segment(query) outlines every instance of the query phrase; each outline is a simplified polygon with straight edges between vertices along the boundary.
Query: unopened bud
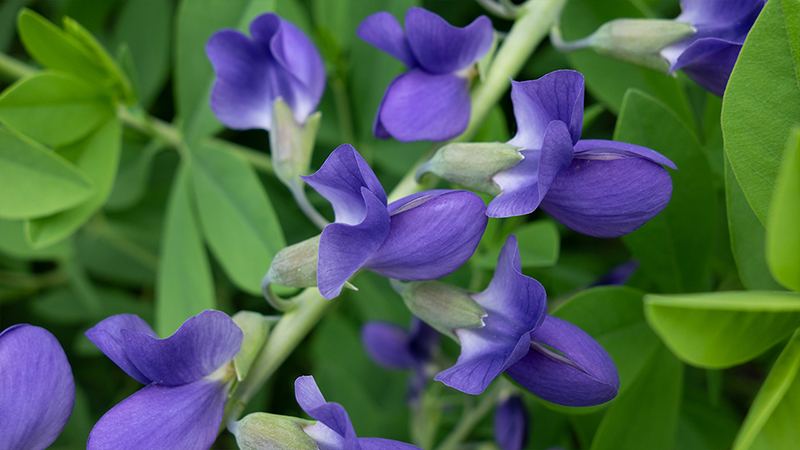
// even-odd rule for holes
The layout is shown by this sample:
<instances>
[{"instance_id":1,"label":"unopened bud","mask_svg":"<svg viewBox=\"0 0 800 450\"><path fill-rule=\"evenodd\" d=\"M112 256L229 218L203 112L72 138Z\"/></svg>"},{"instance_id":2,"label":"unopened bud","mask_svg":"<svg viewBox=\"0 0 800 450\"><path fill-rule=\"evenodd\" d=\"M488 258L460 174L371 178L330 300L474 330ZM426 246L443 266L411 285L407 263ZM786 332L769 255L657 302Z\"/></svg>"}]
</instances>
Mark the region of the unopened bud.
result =
<instances>
[{"instance_id":1,"label":"unopened bud","mask_svg":"<svg viewBox=\"0 0 800 450\"><path fill-rule=\"evenodd\" d=\"M421 166L417 173L417 179L426 173L432 173L447 181L481 192L493 195L499 195L501 191L499 186L491 180L494 175L513 166L523 159L518 147L506 144L494 142L496 143L454 143L446 145L440 148L431 159Z\"/></svg>"},{"instance_id":2,"label":"unopened bud","mask_svg":"<svg viewBox=\"0 0 800 450\"><path fill-rule=\"evenodd\" d=\"M291 189L295 189L302 184L299 175L308 175L309 168L317 133L320 123L321 113L317 112L308 117L305 124L297 124L291 109L282 98L278 97L273 103L271 131L269 135L271 156L275 173L281 182Z\"/></svg>"},{"instance_id":3,"label":"unopened bud","mask_svg":"<svg viewBox=\"0 0 800 450\"><path fill-rule=\"evenodd\" d=\"M239 421L229 425L230 430L235 436L237 444L241 450L318 450L317 445L313 439L303 431L304 427L314 424L314 422L296 418L259 412L249 414Z\"/></svg>"},{"instance_id":4,"label":"unopened bud","mask_svg":"<svg viewBox=\"0 0 800 450\"><path fill-rule=\"evenodd\" d=\"M269 269L262 282L262 287L269 284L275 284L283 286L299 288L317 286L317 265L320 235L317 236L287 247L278 252L273 260Z\"/></svg>"},{"instance_id":5,"label":"unopened bud","mask_svg":"<svg viewBox=\"0 0 800 450\"><path fill-rule=\"evenodd\" d=\"M255 312L242 310L233 315L232 319L243 332L243 340L239 351L234 358L234 367L238 381L242 381L246 377L254 361L266 342L270 330L271 322L262 314Z\"/></svg>"},{"instance_id":6,"label":"unopened bud","mask_svg":"<svg viewBox=\"0 0 800 450\"><path fill-rule=\"evenodd\" d=\"M401 295L409 311L441 333L455 339L454 330L461 328L478 328L484 326L483 319L487 314L483 308L470 296L468 291L451 285L435 281L428 281L404 283L393 281L393 286Z\"/></svg>"}]
</instances>

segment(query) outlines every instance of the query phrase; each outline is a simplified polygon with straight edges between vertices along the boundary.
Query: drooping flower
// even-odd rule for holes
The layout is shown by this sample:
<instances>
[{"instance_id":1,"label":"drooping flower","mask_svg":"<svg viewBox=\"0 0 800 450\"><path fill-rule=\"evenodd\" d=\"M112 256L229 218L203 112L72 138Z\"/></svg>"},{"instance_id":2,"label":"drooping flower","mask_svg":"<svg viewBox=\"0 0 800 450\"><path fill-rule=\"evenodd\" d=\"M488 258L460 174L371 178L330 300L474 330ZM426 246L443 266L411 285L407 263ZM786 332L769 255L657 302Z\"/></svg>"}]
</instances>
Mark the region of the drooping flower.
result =
<instances>
[{"instance_id":1,"label":"drooping flower","mask_svg":"<svg viewBox=\"0 0 800 450\"><path fill-rule=\"evenodd\" d=\"M87 450L209 449L215 440L221 421L229 387L234 375L230 362L239 350L243 337L241 329L225 314L219 311L208 310L186 320L172 336L160 340L149 325L136 315L124 314L109 317L87 331L86 336L126 373L146 386L109 410L95 425L91 432L87 445Z\"/></svg>"},{"instance_id":2,"label":"drooping flower","mask_svg":"<svg viewBox=\"0 0 800 450\"><path fill-rule=\"evenodd\" d=\"M64 352L57 339L48 330L27 324L18 324L5 329L0 335L0 448L7 450L42 450L54 442L65 426L72 412L75 399L75 387L70 365Z\"/></svg>"},{"instance_id":3,"label":"drooping flower","mask_svg":"<svg viewBox=\"0 0 800 450\"><path fill-rule=\"evenodd\" d=\"M322 295L329 299L338 296L347 280L362 267L389 278L404 280L427 280L440 278L453 272L472 256L487 225L484 202L472 192L457 190L436 190L420 192L388 204L384 189L365 161L351 145L345 143L332 152L318 172L302 178L332 204L336 221L326 226L319 237L317 259L311 269L316 271L314 278L301 281L315 281ZM287 265L289 269L275 269L284 264L284 256L294 252L291 246L278 254L265 278L265 282L281 283L286 277L280 272L296 273L291 261ZM296 287L305 287L309 285L285 284Z\"/></svg>"},{"instance_id":4,"label":"drooping flower","mask_svg":"<svg viewBox=\"0 0 800 450\"><path fill-rule=\"evenodd\" d=\"M692 25L697 31L689 37L662 49L660 54L670 62L670 73L682 69L692 80L721 98L746 37L767 0L681 0L681 14L674 20Z\"/></svg>"},{"instance_id":5,"label":"drooping flower","mask_svg":"<svg viewBox=\"0 0 800 450\"><path fill-rule=\"evenodd\" d=\"M466 128L470 117L469 76L466 70L489 51L494 37L491 19L482 15L464 28L454 27L437 15L422 8L412 7L407 12L405 18L405 32L394 16L387 12L380 12L367 17L357 30L357 36L403 62L410 71L395 78L387 89L376 115L373 127L373 134L381 139L391 137L404 142L427 140L440 141L455 137Z\"/></svg>"},{"instance_id":6,"label":"drooping flower","mask_svg":"<svg viewBox=\"0 0 800 450\"><path fill-rule=\"evenodd\" d=\"M357 438L353 426L344 408L338 403L326 401L312 376L301 376L295 382L295 394L298 403L307 414L318 421L316 424L303 428L305 432L314 439L320 450L421 450L419 447L393 440L378 438Z\"/></svg>"},{"instance_id":7,"label":"drooping flower","mask_svg":"<svg viewBox=\"0 0 800 450\"><path fill-rule=\"evenodd\" d=\"M494 438L499 448L503 450L521 450L526 444L528 436L529 426L529 417L522 399L520 395L511 395L498 402L493 419Z\"/></svg>"},{"instance_id":8,"label":"drooping flower","mask_svg":"<svg viewBox=\"0 0 800 450\"><path fill-rule=\"evenodd\" d=\"M273 103L279 96L291 109L297 123L302 124L315 110L324 92L326 76L322 59L317 49L304 33L291 23L273 13L260 15L250 25L250 38L237 30L227 29L216 32L207 43L206 52L214 68L216 76L211 95L211 108L219 120L228 127L234 129L249 129L256 128L271 130Z\"/></svg>"}]
</instances>

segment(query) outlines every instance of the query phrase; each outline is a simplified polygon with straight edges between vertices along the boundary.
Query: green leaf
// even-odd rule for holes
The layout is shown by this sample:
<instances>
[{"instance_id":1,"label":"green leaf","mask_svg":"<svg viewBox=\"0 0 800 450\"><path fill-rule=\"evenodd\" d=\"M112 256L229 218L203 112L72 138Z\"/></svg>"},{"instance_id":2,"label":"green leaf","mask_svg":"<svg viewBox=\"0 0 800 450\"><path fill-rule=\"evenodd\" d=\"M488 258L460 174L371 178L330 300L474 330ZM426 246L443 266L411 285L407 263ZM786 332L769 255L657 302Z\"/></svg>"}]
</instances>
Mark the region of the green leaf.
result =
<instances>
[{"instance_id":1,"label":"green leaf","mask_svg":"<svg viewBox=\"0 0 800 450\"><path fill-rule=\"evenodd\" d=\"M4 192L0 199L0 216L13 219L45 216L77 205L92 195L94 188L92 181L68 161L62 157L32 140L0 128L0 192Z\"/></svg>"},{"instance_id":2,"label":"green leaf","mask_svg":"<svg viewBox=\"0 0 800 450\"><path fill-rule=\"evenodd\" d=\"M31 241L36 248L51 245L69 236L97 211L107 199L113 185L117 169L120 151L122 131L120 121L116 118L107 121L88 137L70 146L59 149L59 153L69 159L92 180L96 188L95 193L85 202L71 209L57 213L53 215L30 220L28 224L28 232Z\"/></svg>"},{"instance_id":3,"label":"green leaf","mask_svg":"<svg viewBox=\"0 0 800 450\"><path fill-rule=\"evenodd\" d=\"M775 181L784 149L791 130L800 123L800 0L774 0L767 3L748 35L729 80L723 100L722 125L726 150L735 174L748 201L762 223L766 224Z\"/></svg>"},{"instance_id":4,"label":"green leaf","mask_svg":"<svg viewBox=\"0 0 800 450\"><path fill-rule=\"evenodd\" d=\"M539 220L532 222L526 223L511 232L516 235L518 241L521 264L522 268L537 267L549 267L555 265L558 259L560 247L560 235L554 222L550 220ZM499 243L498 247L480 256L476 261L479 267L489 269L496 267L502 245L505 241Z\"/></svg>"},{"instance_id":5,"label":"green leaf","mask_svg":"<svg viewBox=\"0 0 800 450\"><path fill-rule=\"evenodd\" d=\"M697 392L695 398L685 396L681 408L675 445L675 449L710 450L729 450L732 446L741 421L740 417L729 408L722 405L713 406L707 403L707 392ZM705 397L705 401L698 401L697 397L701 396Z\"/></svg>"},{"instance_id":6,"label":"green leaf","mask_svg":"<svg viewBox=\"0 0 800 450\"><path fill-rule=\"evenodd\" d=\"M145 195L154 158L164 149L163 143L156 140L152 141L146 145L138 145L123 139L119 168L115 183L105 206L109 210L123 210L134 206Z\"/></svg>"},{"instance_id":7,"label":"green leaf","mask_svg":"<svg viewBox=\"0 0 800 450\"><path fill-rule=\"evenodd\" d=\"M71 143L85 136L105 122L114 114L113 106L104 92L95 86L70 75L50 72L39 72L16 82L0 96L0 120L9 127L46 145L56 147Z\"/></svg>"},{"instance_id":8,"label":"green leaf","mask_svg":"<svg viewBox=\"0 0 800 450\"><path fill-rule=\"evenodd\" d=\"M786 287L800 292L800 127L790 135L775 184L775 188L769 214L769 220L767 230L766 255L770 270L777 280Z\"/></svg>"},{"instance_id":9,"label":"green leaf","mask_svg":"<svg viewBox=\"0 0 800 450\"><path fill-rule=\"evenodd\" d=\"M483 124L478 130L472 140L474 142L503 142L507 141L511 138L505 113L500 105L496 105L489 113Z\"/></svg>"},{"instance_id":10,"label":"green leaf","mask_svg":"<svg viewBox=\"0 0 800 450\"><path fill-rule=\"evenodd\" d=\"M800 369L800 331L796 331L781 353L760 389L734 442L733 450L794 450L800 440L800 416L797 412L800 404L800 377L797 376Z\"/></svg>"},{"instance_id":11,"label":"green leaf","mask_svg":"<svg viewBox=\"0 0 800 450\"><path fill-rule=\"evenodd\" d=\"M782 287L774 280L767 265L765 254L765 236L766 230L748 203L746 198L732 171L727 157L725 157L725 180L728 224L731 241L731 248L742 284L749 289L762 290L778 290Z\"/></svg>"},{"instance_id":12,"label":"green leaf","mask_svg":"<svg viewBox=\"0 0 800 450\"><path fill-rule=\"evenodd\" d=\"M75 325L95 322L116 314L137 314L148 322L152 314L152 306L142 302L125 290L112 289L97 287L96 292L100 307L100 311L92 311L74 290L69 288L63 288L50 291L33 299L30 304L33 312L47 321L58 324Z\"/></svg>"},{"instance_id":13,"label":"green leaf","mask_svg":"<svg viewBox=\"0 0 800 450\"><path fill-rule=\"evenodd\" d=\"M276 253L286 246L281 227L268 196L252 167L238 156L223 148L201 146L193 154L193 184L201 224L209 246L230 278L242 289L254 295L261 295L260 282L267 271Z\"/></svg>"},{"instance_id":14,"label":"green leaf","mask_svg":"<svg viewBox=\"0 0 800 450\"><path fill-rule=\"evenodd\" d=\"M696 138L666 106L651 96L636 90L631 90L626 94L614 134L614 140L645 146L659 152L673 161L680 170L669 172L673 182L672 197L668 206L659 214L634 232L621 238L635 258L640 259L642 269L662 292L688 292L705 290L710 258L716 230L716 201L711 170Z\"/></svg>"},{"instance_id":15,"label":"green leaf","mask_svg":"<svg viewBox=\"0 0 800 450\"><path fill-rule=\"evenodd\" d=\"M182 165L174 180L165 219L165 227L160 256L160 263L156 288L155 313L156 333L163 338L169 336L187 319L207 309L215 309L214 286L209 263L192 207L191 178L192 166Z\"/></svg>"},{"instance_id":16,"label":"green leaf","mask_svg":"<svg viewBox=\"0 0 800 450\"><path fill-rule=\"evenodd\" d=\"M182 120L187 142L191 143L199 138L213 134L224 127L215 117L209 106L210 91L214 78L213 69L205 53L205 45L212 34L223 28L235 28L243 32L247 30L250 22L258 15L275 9L276 0L183 0L178 7L176 31L175 70L175 92L177 113Z\"/></svg>"},{"instance_id":17,"label":"green leaf","mask_svg":"<svg viewBox=\"0 0 800 450\"><path fill-rule=\"evenodd\" d=\"M695 366L709 368L726 368L751 360L785 338L800 325L800 294L787 292L747 291L676 295L672 296L651 295L645 296L645 314L649 324L667 346L682 360Z\"/></svg>"},{"instance_id":18,"label":"green leaf","mask_svg":"<svg viewBox=\"0 0 800 450\"><path fill-rule=\"evenodd\" d=\"M64 260L72 253L73 249L72 242L68 240L61 241L49 247L33 248L27 239L25 230L26 226L24 220L8 220L0 219L0 252L17 259L28 260Z\"/></svg>"},{"instance_id":19,"label":"green leaf","mask_svg":"<svg viewBox=\"0 0 800 450\"><path fill-rule=\"evenodd\" d=\"M9 0L4 2L0 7L0 51L7 53L11 44L13 43L16 32L15 24L17 19L18 11L30 0Z\"/></svg>"}]
</instances>

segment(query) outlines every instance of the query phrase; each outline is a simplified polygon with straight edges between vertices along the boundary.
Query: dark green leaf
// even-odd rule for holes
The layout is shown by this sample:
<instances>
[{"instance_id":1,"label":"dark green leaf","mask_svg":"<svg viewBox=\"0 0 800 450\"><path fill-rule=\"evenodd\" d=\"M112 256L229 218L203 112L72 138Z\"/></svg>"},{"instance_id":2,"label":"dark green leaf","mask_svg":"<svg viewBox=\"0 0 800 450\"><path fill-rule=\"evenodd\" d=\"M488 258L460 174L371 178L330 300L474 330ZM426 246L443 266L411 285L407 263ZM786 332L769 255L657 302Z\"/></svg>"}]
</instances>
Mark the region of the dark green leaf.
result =
<instances>
[{"instance_id":1,"label":"dark green leaf","mask_svg":"<svg viewBox=\"0 0 800 450\"><path fill-rule=\"evenodd\" d=\"M555 265L558 259L560 246L560 236L555 223L549 220L540 220L534 222L526 223L511 232L516 235L518 241L521 264L522 268L537 267L547 267ZM498 247L477 258L476 262L480 267L490 269L496 267L501 248Z\"/></svg>"},{"instance_id":2,"label":"dark green leaf","mask_svg":"<svg viewBox=\"0 0 800 450\"><path fill-rule=\"evenodd\" d=\"M73 249L71 240L63 240L51 246L39 248L33 248L26 237L25 226L25 221L19 220L10 220L0 219L0 252L12 257L25 260L50 260L57 259L61 260L65 259L72 253Z\"/></svg>"},{"instance_id":3,"label":"dark green leaf","mask_svg":"<svg viewBox=\"0 0 800 450\"><path fill-rule=\"evenodd\" d=\"M146 145L139 145L123 140L119 168L116 180L105 207L110 210L123 210L131 207L141 200L145 193L148 183L150 172L154 157L163 149L163 144L154 140Z\"/></svg>"}]
</instances>

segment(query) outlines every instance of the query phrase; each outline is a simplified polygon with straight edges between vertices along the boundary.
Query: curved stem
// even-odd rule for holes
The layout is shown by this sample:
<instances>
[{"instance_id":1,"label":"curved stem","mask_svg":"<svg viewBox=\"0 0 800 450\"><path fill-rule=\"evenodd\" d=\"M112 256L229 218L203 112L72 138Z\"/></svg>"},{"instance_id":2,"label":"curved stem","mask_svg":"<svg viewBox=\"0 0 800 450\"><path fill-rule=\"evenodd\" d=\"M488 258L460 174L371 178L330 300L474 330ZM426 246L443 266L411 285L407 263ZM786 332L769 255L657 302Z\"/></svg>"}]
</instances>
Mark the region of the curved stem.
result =
<instances>
[{"instance_id":1,"label":"curved stem","mask_svg":"<svg viewBox=\"0 0 800 450\"><path fill-rule=\"evenodd\" d=\"M559 24L555 24L550 31L550 41L554 48L563 53L570 52L591 47L591 35L587 37L574 41L568 42L564 40L561 33Z\"/></svg>"},{"instance_id":2,"label":"curved stem","mask_svg":"<svg viewBox=\"0 0 800 450\"><path fill-rule=\"evenodd\" d=\"M313 223L321 230L325 228L330 222L323 216L316 209L310 202L307 197L304 188L304 183L298 179L298 183L293 183L288 186L296 202L302 211L309 219Z\"/></svg>"}]
</instances>

